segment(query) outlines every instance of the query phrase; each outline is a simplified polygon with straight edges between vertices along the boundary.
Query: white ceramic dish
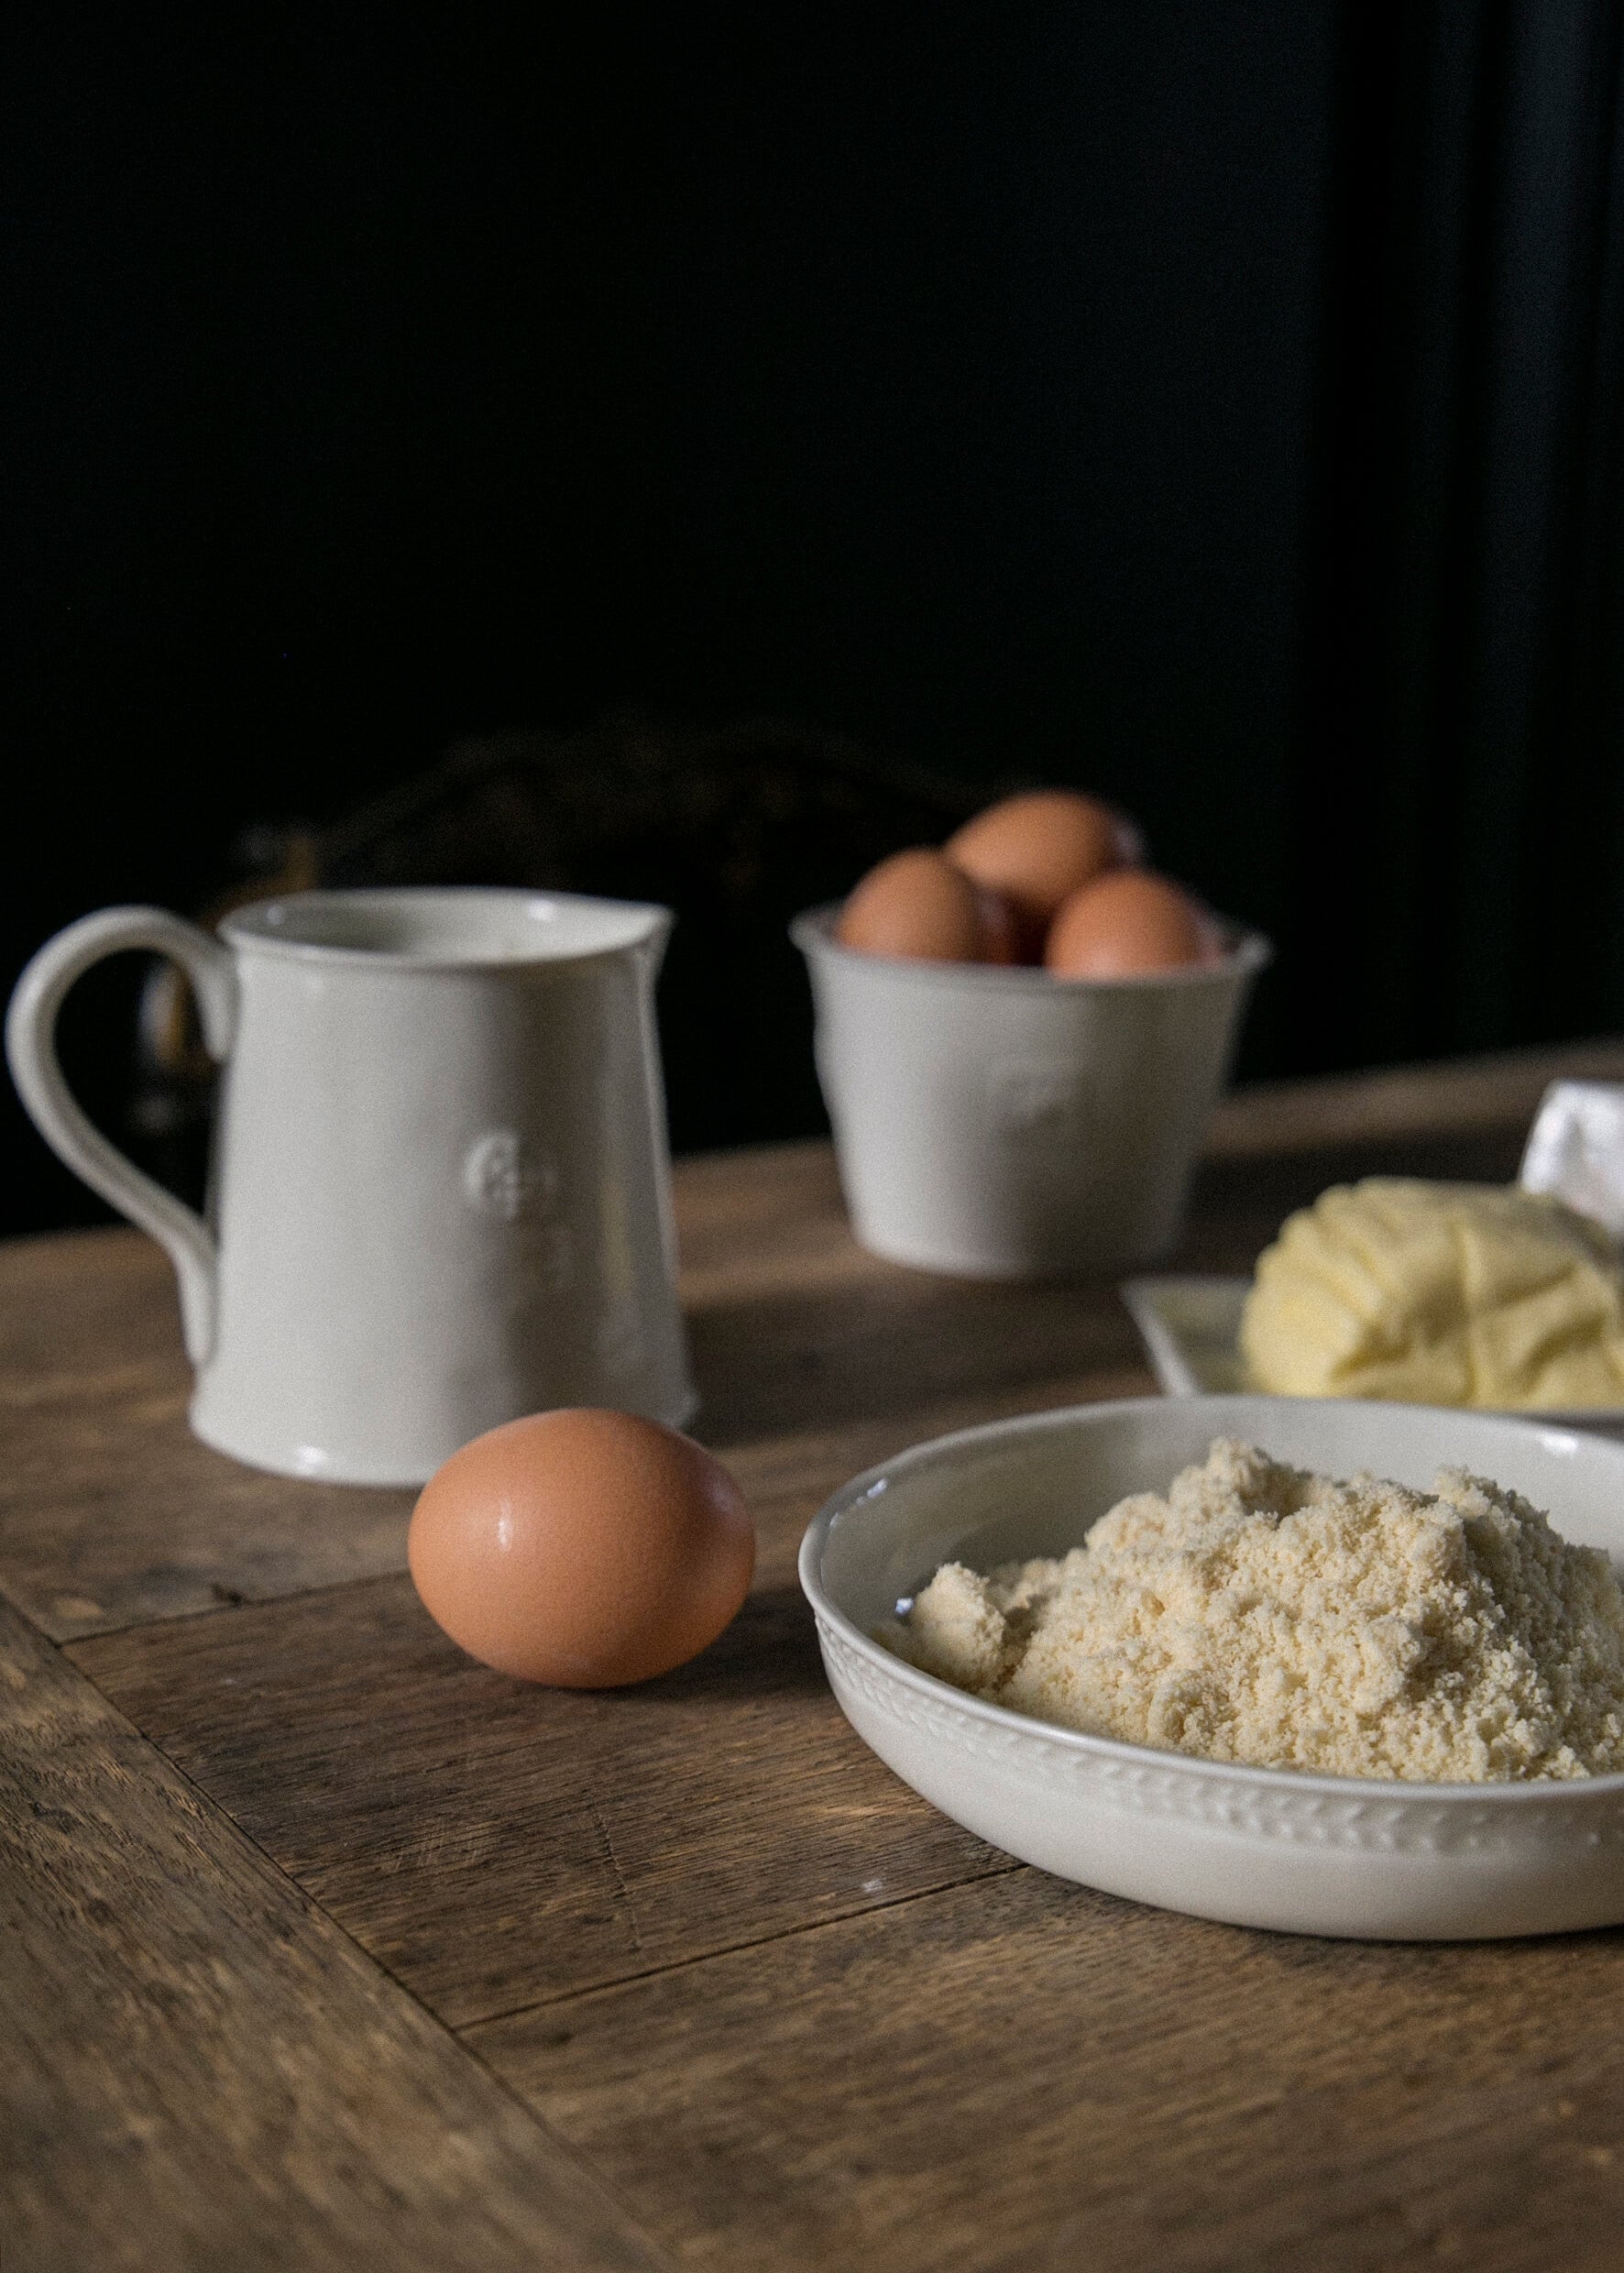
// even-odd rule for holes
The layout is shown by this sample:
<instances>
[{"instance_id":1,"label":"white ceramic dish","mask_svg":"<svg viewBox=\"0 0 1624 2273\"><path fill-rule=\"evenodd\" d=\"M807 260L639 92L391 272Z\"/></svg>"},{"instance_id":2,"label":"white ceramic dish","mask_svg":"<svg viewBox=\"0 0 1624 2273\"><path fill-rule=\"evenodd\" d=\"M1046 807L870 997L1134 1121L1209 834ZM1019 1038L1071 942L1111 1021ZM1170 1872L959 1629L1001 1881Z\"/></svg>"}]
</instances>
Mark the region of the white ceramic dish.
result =
<instances>
[{"instance_id":1,"label":"white ceramic dish","mask_svg":"<svg viewBox=\"0 0 1624 2273\"><path fill-rule=\"evenodd\" d=\"M165 1247L178 1272L187 1352L195 1368L191 1428L214 1449L276 1474L357 1485L421 1486L459 1447L493 1426L547 1407L600 1403L680 1425L696 1406L678 1296L663 1080L652 1004L672 913L660 906L491 886L417 886L301 892L235 909L213 936L159 908L110 908L81 918L38 950L17 982L6 1017L6 1051L20 1099L66 1166ZM174 961L191 979L222 1078L205 1219L138 1169L88 1121L66 1083L52 1037L69 988L104 957L137 948Z\"/></svg>"},{"instance_id":2,"label":"white ceramic dish","mask_svg":"<svg viewBox=\"0 0 1624 2273\"><path fill-rule=\"evenodd\" d=\"M1061 980L1041 968L929 962L856 952L834 938L834 906L797 917L790 934L807 958L816 1012L815 1052L844 1193L857 1239L873 1252L913 1267L983 1279L1037 1279L1129 1269L1166 1254L1176 1240L1202 1133L1222 1088L1250 987L1273 951L1263 938L1226 925L1227 951L1213 963L1116 980Z\"/></svg>"},{"instance_id":3,"label":"white ceramic dish","mask_svg":"<svg viewBox=\"0 0 1624 2273\"><path fill-rule=\"evenodd\" d=\"M1138 1330L1160 1387L1171 1397L1241 1392L1246 1387L1239 1346L1240 1321L1250 1280L1242 1277L1164 1275L1136 1277L1123 1283L1120 1294ZM1624 1436L1624 1407L1554 1411L1512 1416L1553 1425Z\"/></svg>"},{"instance_id":4,"label":"white ceramic dish","mask_svg":"<svg viewBox=\"0 0 1624 2273\"><path fill-rule=\"evenodd\" d=\"M1130 1489L1162 1488L1217 1435L1238 1435L1300 1465L1343 1476L1363 1468L1426 1488L1440 1466L1463 1465L1528 1494L1571 1540L1605 1548L1624 1565L1624 1445L1546 1423L1410 1406L1247 1397L1190 1397L1081 1407L1001 1422L925 1444L853 1479L817 1516L803 1542L799 1566L834 1694L858 1734L913 1788L970 1830L1030 1864L1117 1894L1242 1925L1358 1938L1455 1939L1552 1932L1624 1922L1624 1774L1569 1783L1439 1785L1344 1780L1213 1762L1082 1735L978 1700L903 1663L872 1635L945 1559L984 1568L1018 1556L1061 1553Z\"/></svg>"}]
</instances>

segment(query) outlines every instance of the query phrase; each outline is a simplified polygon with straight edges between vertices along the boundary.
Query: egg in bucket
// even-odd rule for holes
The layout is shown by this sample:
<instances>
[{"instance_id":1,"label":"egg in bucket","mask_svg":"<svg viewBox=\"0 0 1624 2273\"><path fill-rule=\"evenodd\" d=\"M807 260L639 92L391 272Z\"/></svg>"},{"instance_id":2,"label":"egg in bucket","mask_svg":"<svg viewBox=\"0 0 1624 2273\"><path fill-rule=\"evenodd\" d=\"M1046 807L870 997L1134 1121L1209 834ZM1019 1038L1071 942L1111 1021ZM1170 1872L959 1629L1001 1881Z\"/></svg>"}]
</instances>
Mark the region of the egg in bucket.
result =
<instances>
[{"instance_id":1,"label":"egg in bucket","mask_svg":"<svg viewBox=\"0 0 1624 2273\"><path fill-rule=\"evenodd\" d=\"M842 909L831 904L796 917L790 934L807 960L816 1018L815 1052L854 1235L874 1254L920 1268L985 1279L1080 1276L1133 1268L1161 1257L1178 1239L1201 1137L1227 1074L1249 990L1272 952L1266 939L1201 909L1192 958L1166 968L1136 968L1132 940L1174 917L1167 881L1132 871L1120 856L1110 873L1083 885L1117 902L1122 956L1093 947L1054 968L851 945L839 935ZM1082 892L1056 908L1048 935L1052 944L1090 931L1077 917ZM1127 856L1138 849L1125 823L1118 842ZM1119 975L1069 975L1079 967Z\"/></svg>"}]
</instances>

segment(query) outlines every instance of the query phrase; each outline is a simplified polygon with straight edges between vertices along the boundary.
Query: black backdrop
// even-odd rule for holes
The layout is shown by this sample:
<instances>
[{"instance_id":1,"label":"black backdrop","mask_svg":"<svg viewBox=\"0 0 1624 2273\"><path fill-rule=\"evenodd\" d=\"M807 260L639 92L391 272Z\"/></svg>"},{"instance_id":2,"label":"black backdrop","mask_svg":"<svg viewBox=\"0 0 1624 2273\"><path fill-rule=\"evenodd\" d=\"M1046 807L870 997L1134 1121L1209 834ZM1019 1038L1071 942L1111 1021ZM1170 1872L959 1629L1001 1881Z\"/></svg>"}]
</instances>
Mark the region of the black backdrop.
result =
<instances>
[{"instance_id":1,"label":"black backdrop","mask_svg":"<svg viewBox=\"0 0 1624 2273\"><path fill-rule=\"evenodd\" d=\"M13 803L0 911L1 978L60 921L112 899L196 906L228 878L249 823L339 816L471 730L579 725L631 705L669 721L794 718L959 780L1066 779L1114 794L1144 818L1159 862L1276 936L1282 952L1247 1036L1247 1071L1302 1071L1616 1027L1624 1013L1624 817L1619 805L1619 9L1609 0L1233 0L884 8L863 18L698 5L559 10L54 10L15 41L7 72L5 721ZM89 1218L96 1209L47 1158L8 1098L0 1152L0 1229ZM99 1109L117 1092L128 987L85 986L65 1040Z\"/></svg>"}]
</instances>

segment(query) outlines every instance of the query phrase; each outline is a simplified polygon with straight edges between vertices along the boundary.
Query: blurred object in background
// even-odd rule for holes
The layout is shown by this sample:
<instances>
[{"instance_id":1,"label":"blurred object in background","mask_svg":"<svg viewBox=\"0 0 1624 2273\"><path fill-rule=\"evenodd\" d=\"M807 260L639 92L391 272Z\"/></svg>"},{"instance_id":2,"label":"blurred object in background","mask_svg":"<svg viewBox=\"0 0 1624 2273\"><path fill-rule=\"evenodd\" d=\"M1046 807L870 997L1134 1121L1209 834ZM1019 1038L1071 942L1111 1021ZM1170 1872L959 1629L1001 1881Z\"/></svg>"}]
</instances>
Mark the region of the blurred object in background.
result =
<instances>
[{"instance_id":1,"label":"blurred object in background","mask_svg":"<svg viewBox=\"0 0 1624 2273\"><path fill-rule=\"evenodd\" d=\"M271 15L215 10L203 36L136 36L109 11L37 11L7 74L27 130L10 138L7 407L0 743L30 798L0 903L0 987L49 934L89 907L137 900L197 912L225 884L268 889L297 835L247 824L303 816L315 856L358 876L390 840L513 873L478 842L536 853L545 876L678 900L667 1052L680 1137L690 1144L809 1126L811 1079L776 918L929 829L906 811L811 875L837 781L862 806L861 750L916 761L973 804L1010 778L1093 790L1141 817L1160 866L1277 940L1280 955L1246 1022L1243 1075L1306 1073L1575 1038L1624 1027L1624 17L1622 0L1256 0L1228 9L1167 0L923 12L499 11L439 27L294 4ZM138 971L93 972L63 1016L63 1055L92 1113L128 1115ZM100 1212L0 1093L0 1230L92 1221ZM482 728L528 719L576 736L487 763L434 759ZM808 720L768 734L576 734L589 720ZM773 923L745 917L752 859L787 861ZM738 1044L704 1017L705 973L749 996ZM148 1082L134 1109L157 1121L193 1107ZM763 940L761 970L730 967L739 937Z\"/></svg>"},{"instance_id":2,"label":"blurred object in background","mask_svg":"<svg viewBox=\"0 0 1624 2273\"><path fill-rule=\"evenodd\" d=\"M568 736L517 731L458 743L440 763L324 829L260 825L240 848L252 873L198 912L206 926L246 901L308 888L429 884L515 885L664 902L678 917L659 989L660 1021L674 1147L680 1150L809 1134L825 1126L812 1061L810 1013L804 973L786 933L793 914L841 895L873 861L906 843L940 841L993 793L879 760L839 737L763 719L703 732L627 718ZM137 1075L121 1131L149 1171L195 1201L204 1174L214 1075L181 973L162 964L151 966L141 993Z\"/></svg>"}]
</instances>

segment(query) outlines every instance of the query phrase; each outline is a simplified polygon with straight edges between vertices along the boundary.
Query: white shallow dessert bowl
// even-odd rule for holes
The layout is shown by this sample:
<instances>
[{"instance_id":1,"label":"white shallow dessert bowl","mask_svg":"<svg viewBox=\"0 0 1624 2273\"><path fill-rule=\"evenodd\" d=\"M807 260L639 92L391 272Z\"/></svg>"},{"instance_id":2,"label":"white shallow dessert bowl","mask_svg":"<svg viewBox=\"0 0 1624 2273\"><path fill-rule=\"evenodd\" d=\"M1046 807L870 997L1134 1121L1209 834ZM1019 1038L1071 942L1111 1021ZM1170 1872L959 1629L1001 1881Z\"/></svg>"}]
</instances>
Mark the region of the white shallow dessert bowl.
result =
<instances>
[{"instance_id":1,"label":"white shallow dessert bowl","mask_svg":"<svg viewBox=\"0 0 1624 2273\"><path fill-rule=\"evenodd\" d=\"M1562 1931L1624 1923L1624 1775L1514 1784L1429 1784L1336 1778L1216 1762L1084 1735L981 1701L907 1664L872 1637L946 1560L984 1570L1016 1558L1063 1554L1122 1496L1165 1487L1221 1435L1255 1443L1289 1463L1343 1477L1363 1469L1424 1489L1441 1466L1464 1466L1526 1494L1570 1542L1601 1547L1624 1565L1624 1444L1536 1422L1406 1405L1214 1395L1085 1406L1004 1422L926 1443L853 1479L817 1516L802 1543L800 1570L834 1696L860 1737L905 1781L954 1820L1022 1861L1111 1893L1234 1924L1364 1938L1461 1939Z\"/></svg>"}]
</instances>

